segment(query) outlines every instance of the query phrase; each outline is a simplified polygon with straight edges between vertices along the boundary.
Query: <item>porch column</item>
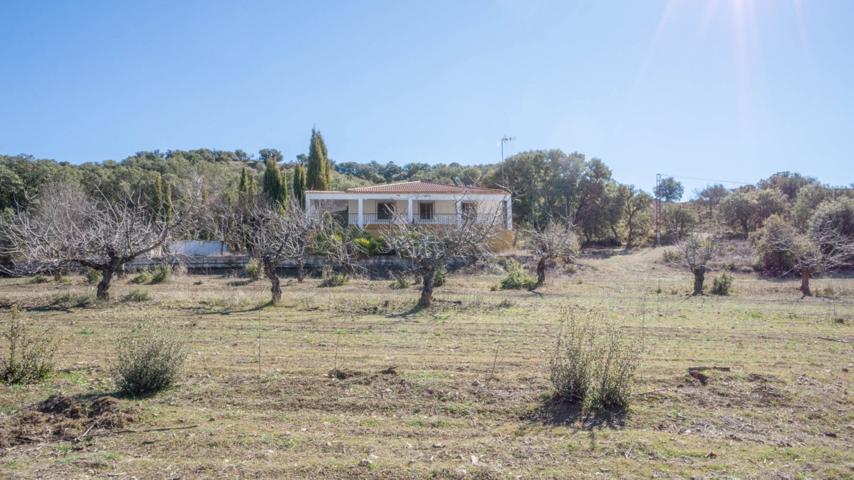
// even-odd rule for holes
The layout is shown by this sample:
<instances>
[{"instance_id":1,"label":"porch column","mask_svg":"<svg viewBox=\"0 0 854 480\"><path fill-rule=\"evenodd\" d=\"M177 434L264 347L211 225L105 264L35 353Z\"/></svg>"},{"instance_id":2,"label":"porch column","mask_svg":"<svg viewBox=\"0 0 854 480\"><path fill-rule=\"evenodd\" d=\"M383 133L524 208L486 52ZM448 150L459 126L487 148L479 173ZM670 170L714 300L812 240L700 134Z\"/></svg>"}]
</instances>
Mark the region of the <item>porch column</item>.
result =
<instances>
[{"instance_id":1,"label":"porch column","mask_svg":"<svg viewBox=\"0 0 854 480\"><path fill-rule=\"evenodd\" d=\"M512 203L510 197L505 197L506 207L506 227L508 230L512 230Z\"/></svg>"},{"instance_id":2,"label":"porch column","mask_svg":"<svg viewBox=\"0 0 854 480\"><path fill-rule=\"evenodd\" d=\"M461 207L462 203L461 200L455 200L455 204L456 222L458 225L462 223L462 214Z\"/></svg>"},{"instance_id":3,"label":"porch column","mask_svg":"<svg viewBox=\"0 0 854 480\"><path fill-rule=\"evenodd\" d=\"M413 198L409 197L407 201L407 219L409 223L413 223L414 219L413 210Z\"/></svg>"},{"instance_id":4,"label":"porch column","mask_svg":"<svg viewBox=\"0 0 854 480\"><path fill-rule=\"evenodd\" d=\"M358 197L357 202L357 224L359 228L363 228L364 226L363 203L363 199Z\"/></svg>"}]
</instances>

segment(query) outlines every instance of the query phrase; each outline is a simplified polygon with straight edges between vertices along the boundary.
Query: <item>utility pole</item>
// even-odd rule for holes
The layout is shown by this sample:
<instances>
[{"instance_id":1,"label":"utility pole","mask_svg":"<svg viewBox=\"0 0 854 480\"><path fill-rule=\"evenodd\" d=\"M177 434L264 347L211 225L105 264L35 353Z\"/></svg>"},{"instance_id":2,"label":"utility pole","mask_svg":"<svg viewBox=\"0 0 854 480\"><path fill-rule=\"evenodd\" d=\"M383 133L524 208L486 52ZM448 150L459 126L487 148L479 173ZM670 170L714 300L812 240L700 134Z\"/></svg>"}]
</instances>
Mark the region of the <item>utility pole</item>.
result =
<instances>
[{"instance_id":1,"label":"utility pole","mask_svg":"<svg viewBox=\"0 0 854 480\"><path fill-rule=\"evenodd\" d=\"M501 148L501 160L503 163L504 159L504 144L512 141L515 140L515 137L510 137L505 134L500 140Z\"/></svg>"},{"instance_id":2,"label":"utility pole","mask_svg":"<svg viewBox=\"0 0 854 480\"><path fill-rule=\"evenodd\" d=\"M661 174L656 172L655 177L655 190L652 192L655 193L655 246L660 248L661 244L661 198L658 194L658 186L661 182Z\"/></svg>"}]
</instances>

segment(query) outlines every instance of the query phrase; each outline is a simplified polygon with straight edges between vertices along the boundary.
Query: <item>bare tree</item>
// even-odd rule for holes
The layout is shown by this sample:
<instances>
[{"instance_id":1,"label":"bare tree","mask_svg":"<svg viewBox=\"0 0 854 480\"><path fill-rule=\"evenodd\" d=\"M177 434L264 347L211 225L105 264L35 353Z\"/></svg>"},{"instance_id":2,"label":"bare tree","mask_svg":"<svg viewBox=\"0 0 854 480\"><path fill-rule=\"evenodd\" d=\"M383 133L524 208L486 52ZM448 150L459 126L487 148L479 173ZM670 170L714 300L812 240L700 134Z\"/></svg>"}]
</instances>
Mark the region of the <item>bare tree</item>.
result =
<instances>
[{"instance_id":1,"label":"bare tree","mask_svg":"<svg viewBox=\"0 0 854 480\"><path fill-rule=\"evenodd\" d=\"M88 197L81 191L68 185L59 184L45 190L45 194L36 201L35 208L28 212L20 212L2 223L3 235L7 240L7 254L13 259L15 272L54 271L74 265L100 270L102 277L97 287L97 299L109 299L109 289L114 275L122 270L125 264L164 245L181 220L182 214L178 211L169 219L152 210L140 193L130 194L120 202L109 201L106 197L96 198Z\"/></svg>"},{"instance_id":2,"label":"bare tree","mask_svg":"<svg viewBox=\"0 0 854 480\"><path fill-rule=\"evenodd\" d=\"M259 195L248 199L232 211L233 218L225 223L229 226L226 235L230 244L241 246L246 249L247 253L261 263L264 273L271 283L271 304L275 305L281 300L282 290L277 270L282 261L293 260L304 263L307 247L312 241L316 227L312 220L307 218L301 207L291 200L284 208Z\"/></svg>"},{"instance_id":3,"label":"bare tree","mask_svg":"<svg viewBox=\"0 0 854 480\"><path fill-rule=\"evenodd\" d=\"M703 295L703 290L704 276L707 269L708 262L714 258L717 253L717 241L716 237L708 235L690 234L677 244L677 248L680 253L680 258L683 264L688 267L694 277L693 295Z\"/></svg>"},{"instance_id":4,"label":"bare tree","mask_svg":"<svg viewBox=\"0 0 854 480\"><path fill-rule=\"evenodd\" d=\"M540 230L535 229L528 232L529 240L529 247L537 262L536 270L537 274L537 280L530 290L535 290L545 284L546 272L549 263L558 258L572 259L577 252L578 246L578 239L570 223L557 220L551 220Z\"/></svg>"},{"instance_id":5,"label":"bare tree","mask_svg":"<svg viewBox=\"0 0 854 480\"><path fill-rule=\"evenodd\" d=\"M810 281L814 276L848 265L854 255L854 238L829 226L823 226L818 228L812 228L808 234L796 233L792 235L770 237L773 243L769 247L777 252L787 255L794 259L792 270L800 276L801 281L800 290L803 296L812 296Z\"/></svg>"},{"instance_id":6,"label":"bare tree","mask_svg":"<svg viewBox=\"0 0 854 480\"><path fill-rule=\"evenodd\" d=\"M341 224L340 220L330 212L321 212L315 218L317 234L311 247L313 251L323 257L325 262L335 270L346 277L361 273L363 269L356 261L357 257L362 253L350 234L355 230L349 230Z\"/></svg>"},{"instance_id":7,"label":"bare tree","mask_svg":"<svg viewBox=\"0 0 854 480\"><path fill-rule=\"evenodd\" d=\"M387 247L403 259L407 260L412 273L421 277L421 295L417 305L421 307L429 307L433 300L434 276L439 269L446 267L450 261L456 258L465 258L471 260L479 260L491 255L490 240L500 222L500 213L496 212L481 212L460 216L457 223L449 225L438 225L411 223L404 218L397 218L384 237Z\"/></svg>"}]
</instances>

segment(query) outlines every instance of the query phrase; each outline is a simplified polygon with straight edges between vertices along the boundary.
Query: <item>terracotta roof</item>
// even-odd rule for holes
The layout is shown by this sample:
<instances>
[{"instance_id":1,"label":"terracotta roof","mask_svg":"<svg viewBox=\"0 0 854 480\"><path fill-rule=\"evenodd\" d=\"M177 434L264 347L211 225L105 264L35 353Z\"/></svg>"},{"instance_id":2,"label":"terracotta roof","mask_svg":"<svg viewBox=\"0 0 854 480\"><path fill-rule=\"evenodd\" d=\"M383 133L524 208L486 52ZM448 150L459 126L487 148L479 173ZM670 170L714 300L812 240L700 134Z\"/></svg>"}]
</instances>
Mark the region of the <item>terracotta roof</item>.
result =
<instances>
[{"instance_id":1,"label":"terracotta roof","mask_svg":"<svg viewBox=\"0 0 854 480\"><path fill-rule=\"evenodd\" d=\"M376 185L365 187L356 187L347 189L346 192L351 193L450 193L454 194L473 193L496 194L507 194L504 190L489 188L466 186L458 186L441 184L419 181L411 181L409 182L404 182Z\"/></svg>"}]
</instances>

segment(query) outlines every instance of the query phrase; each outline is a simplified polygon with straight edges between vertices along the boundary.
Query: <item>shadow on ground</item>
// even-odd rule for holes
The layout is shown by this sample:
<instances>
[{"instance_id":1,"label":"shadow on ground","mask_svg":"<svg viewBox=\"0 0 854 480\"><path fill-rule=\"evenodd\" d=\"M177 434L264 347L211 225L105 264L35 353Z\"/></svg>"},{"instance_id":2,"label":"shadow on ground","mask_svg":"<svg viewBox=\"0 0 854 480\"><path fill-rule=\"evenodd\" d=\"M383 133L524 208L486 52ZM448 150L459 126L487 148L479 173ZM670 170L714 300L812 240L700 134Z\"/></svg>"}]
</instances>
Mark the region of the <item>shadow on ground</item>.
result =
<instances>
[{"instance_id":1,"label":"shadow on ground","mask_svg":"<svg viewBox=\"0 0 854 480\"><path fill-rule=\"evenodd\" d=\"M601 410L591 411L585 410L579 403L571 403L551 397L525 415L527 420L547 425L560 426L572 426L582 430L591 430L604 428L615 429L621 429L625 427L628 416L628 411L613 411Z\"/></svg>"}]
</instances>

